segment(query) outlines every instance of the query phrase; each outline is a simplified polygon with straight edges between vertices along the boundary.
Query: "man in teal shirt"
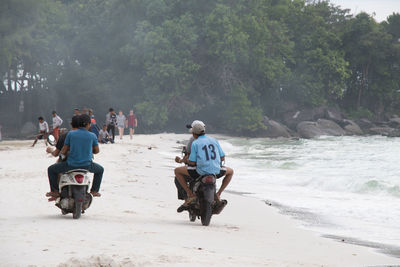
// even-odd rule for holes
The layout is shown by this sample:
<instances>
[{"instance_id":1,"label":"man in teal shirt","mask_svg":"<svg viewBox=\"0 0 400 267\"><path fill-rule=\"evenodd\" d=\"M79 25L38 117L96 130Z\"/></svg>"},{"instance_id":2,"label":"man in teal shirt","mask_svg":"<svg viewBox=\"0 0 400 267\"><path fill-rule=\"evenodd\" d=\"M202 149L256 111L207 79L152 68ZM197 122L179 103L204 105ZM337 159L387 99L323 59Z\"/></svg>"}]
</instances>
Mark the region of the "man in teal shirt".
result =
<instances>
[{"instance_id":1,"label":"man in teal shirt","mask_svg":"<svg viewBox=\"0 0 400 267\"><path fill-rule=\"evenodd\" d=\"M205 124L201 121L195 120L191 125L190 134L191 132L195 140L194 140L191 146L191 150L188 161L189 165L175 168L175 175L180 184L186 192L187 196L188 196L184 204L178 209L178 212L182 211L181 207L183 206L187 206L196 200L195 196L188 186L184 176L189 176L194 179L207 174L214 174L219 178L225 175L221 186L217 193L217 197L220 198L220 195L230 182L233 175L233 169L226 167L221 167L221 162L225 160L225 155L218 142L215 138L205 136Z\"/></svg>"},{"instance_id":2,"label":"man in teal shirt","mask_svg":"<svg viewBox=\"0 0 400 267\"><path fill-rule=\"evenodd\" d=\"M74 169L85 169L93 173L94 173L93 184L91 190L91 194L94 196L100 196L99 190L104 170L102 166L92 161L93 153L95 154L99 153L99 148L97 139L95 135L87 130L90 128L90 116L83 114L79 118L81 127L77 130L71 131L67 134L63 147L60 153L61 155L65 155L69 150L67 161L54 164L48 168L48 174L51 191L45 195L51 197L49 200L55 200L58 194L59 189L57 181L58 174Z\"/></svg>"}]
</instances>

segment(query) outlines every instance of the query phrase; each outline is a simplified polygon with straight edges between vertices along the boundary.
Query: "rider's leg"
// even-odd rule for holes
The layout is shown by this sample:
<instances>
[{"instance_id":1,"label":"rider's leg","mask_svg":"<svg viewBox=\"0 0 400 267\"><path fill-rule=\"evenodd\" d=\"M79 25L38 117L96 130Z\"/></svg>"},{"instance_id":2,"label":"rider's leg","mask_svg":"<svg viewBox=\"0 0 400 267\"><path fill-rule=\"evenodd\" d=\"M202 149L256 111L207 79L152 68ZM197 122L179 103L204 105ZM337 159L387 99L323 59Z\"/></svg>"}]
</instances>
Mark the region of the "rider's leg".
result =
<instances>
[{"instance_id":1,"label":"rider's leg","mask_svg":"<svg viewBox=\"0 0 400 267\"><path fill-rule=\"evenodd\" d=\"M230 182L232 178L233 174L234 173L232 168L226 167L226 171L225 176L223 180L222 184L217 193L217 196L219 199L221 194L228 185Z\"/></svg>"},{"instance_id":2,"label":"rider's leg","mask_svg":"<svg viewBox=\"0 0 400 267\"><path fill-rule=\"evenodd\" d=\"M90 166L86 169L89 171L93 173L94 173L93 184L91 190L92 193L98 193L101 183L104 170L104 168L100 165L94 162L92 162Z\"/></svg>"},{"instance_id":3,"label":"rider's leg","mask_svg":"<svg viewBox=\"0 0 400 267\"><path fill-rule=\"evenodd\" d=\"M175 175L178 181L185 191L186 191L188 198L194 197L194 195L193 193L188 186L186 181L184 177L185 175L188 176L189 176L189 174L187 170L187 166L181 166L183 167L179 167L175 168L174 173L175 171Z\"/></svg>"},{"instance_id":4,"label":"rider's leg","mask_svg":"<svg viewBox=\"0 0 400 267\"><path fill-rule=\"evenodd\" d=\"M58 182L58 174L61 173L65 172L73 168L69 167L66 162L58 162L48 167L48 176L51 192L57 192L59 191Z\"/></svg>"}]
</instances>

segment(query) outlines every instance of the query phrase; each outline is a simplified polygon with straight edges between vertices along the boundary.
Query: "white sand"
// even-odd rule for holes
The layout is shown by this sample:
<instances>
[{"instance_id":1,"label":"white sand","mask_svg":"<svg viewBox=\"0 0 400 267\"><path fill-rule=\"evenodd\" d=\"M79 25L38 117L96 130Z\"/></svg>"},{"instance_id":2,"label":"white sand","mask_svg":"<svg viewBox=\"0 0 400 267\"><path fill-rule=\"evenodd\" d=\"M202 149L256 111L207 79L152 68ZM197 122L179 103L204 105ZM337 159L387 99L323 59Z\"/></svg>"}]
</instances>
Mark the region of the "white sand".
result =
<instances>
[{"instance_id":1,"label":"white sand","mask_svg":"<svg viewBox=\"0 0 400 267\"><path fill-rule=\"evenodd\" d=\"M49 189L46 168L56 160L46 154L43 141L39 141L35 148L30 148L32 141L4 141L0 143L0 266L193 266L376 266L400 264L400 259L380 254L369 248L347 244L320 237L316 233L298 228L296 221L280 214L274 207L269 207L261 201L252 198L226 193L222 197L228 199L228 205L220 215L213 216L209 227L203 227L199 221L189 222L187 212L179 214L175 211L181 202L176 197L176 191L173 181L173 168L178 165L172 159L179 154L177 141L188 139L189 135L161 134L157 135L135 135L132 142L126 135L123 141L113 145L101 145L100 151L95 160L106 168L101 189L102 197L94 199L92 205L79 220L73 220L71 214L63 216L53 202L48 202L44 195Z\"/></svg>"}]
</instances>

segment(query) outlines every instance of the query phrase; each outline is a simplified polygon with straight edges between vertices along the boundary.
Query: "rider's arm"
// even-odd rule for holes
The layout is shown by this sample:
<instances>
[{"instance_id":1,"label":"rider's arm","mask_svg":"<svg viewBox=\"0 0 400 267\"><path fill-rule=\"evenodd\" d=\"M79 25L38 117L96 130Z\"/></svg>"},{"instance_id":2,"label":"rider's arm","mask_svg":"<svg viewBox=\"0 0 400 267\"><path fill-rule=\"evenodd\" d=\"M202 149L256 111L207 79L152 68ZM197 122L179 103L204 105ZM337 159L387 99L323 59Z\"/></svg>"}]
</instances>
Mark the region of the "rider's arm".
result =
<instances>
[{"instance_id":1,"label":"rider's arm","mask_svg":"<svg viewBox=\"0 0 400 267\"><path fill-rule=\"evenodd\" d=\"M95 154L99 153L99 146L97 145L95 146L93 146L93 154Z\"/></svg>"},{"instance_id":2,"label":"rider's arm","mask_svg":"<svg viewBox=\"0 0 400 267\"><path fill-rule=\"evenodd\" d=\"M60 152L60 150L56 148L55 150L50 153L55 157L59 156Z\"/></svg>"},{"instance_id":3,"label":"rider's arm","mask_svg":"<svg viewBox=\"0 0 400 267\"><path fill-rule=\"evenodd\" d=\"M64 145L60 152L60 154L62 154L67 155L65 154L69 151L70 147L69 145Z\"/></svg>"},{"instance_id":4,"label":"rider's arm","mask_svg":"<svg viewBox=\"0 0 400 267\"><path fill-rule=\"evenodd\" d=\"M196 162L190 161L188 161L188 165L191 166L196 166Z\"/></svg>"}]
</instances>

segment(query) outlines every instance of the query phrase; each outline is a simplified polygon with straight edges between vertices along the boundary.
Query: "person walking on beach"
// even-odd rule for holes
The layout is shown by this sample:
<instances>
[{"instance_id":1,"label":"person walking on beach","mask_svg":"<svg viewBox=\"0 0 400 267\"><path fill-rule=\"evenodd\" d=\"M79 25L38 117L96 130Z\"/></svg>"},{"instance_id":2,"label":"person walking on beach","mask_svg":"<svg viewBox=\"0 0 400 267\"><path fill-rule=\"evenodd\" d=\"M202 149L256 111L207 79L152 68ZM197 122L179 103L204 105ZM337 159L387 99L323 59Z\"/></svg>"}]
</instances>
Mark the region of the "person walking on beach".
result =
<instances>
[{"instance_id":1,"label":"person walking on beach","mask_svg":"<svg viewBox=\"0 0 400 267\"><path fill-rule=\"evenodd\" d=\"M106 118L107 131L111 134L112 134L112 139L114 142L115 136L115 132L116 120L116 116L115 112L113 108L110 108L109 111L109 113L107 113Z\"/></svg>"},{"instance_id":2,"label":"person walking on beach","mask_svg":"<svg viewBox=\"0 0 400 267\"><path fill-rule=\"evenodd\" d=\"M211 137L205 136L205 125L202 121L196 120L192 122L189 132L193 135L194 139L192 143L189 157L187 161L189 166L176 167L174 171L176 178L187 194L187 198L184 203L176 211L181 212L187 208L192 203L197 200L194 194L188 186L184 176L189 176L194 179L197 179L200 175L213 174L218 178L219 178L225 175L221 186L216 194L217 198L220 199L221 194L231 181L233 174L233 169L229 168L221 167L221 163L225 160L225 155L217 140Z\"/></svg>"},{"instance_id":3,"label":"person walking on beach","mask_svg":"<svg viewBox=\"0 0 400 267\"><path fill-rule=\"evenodd\" d=\"M130 137L131 140L133 137L134 132L136 127L137 127L138 123L136 115L135 116L134 111L135 110L131 109L129 114L128 117L128 125Z\"/></svg>"},{"instance_id":4,"label":"person walking on beach","mask_svg":"<svg viewBox=\"0 0 400 267\"><path fill-rule=\"evenodd\" d=\"M119 111L119 113L116 118L116 123L119 131L119 135L121 140L123 139L124 131L124 130L127 125L127 121L125 116L122 111Z\"/></svg>"},{"instance_id":5,"label":"person walking on beach","mask_svg":"<svg viewBox=\"0 0 400 267\"><path fill-rule=\"evenodd\" d=\"M39 133L36 137L33 144L32 145L33 148L39 139L44 139L46 145L47 147L47 139L49 132L49 128L48 123L42 118L44 117L40 117L38 118L39 122Z\"/></svg>"},{"instance_id":6,"label":"person walking on beach","mask_svg":"<svg viewBox=\"0 0 400 267\"><path fill-rule=\"evenodd\" d=\"M57 115L56 111L53 111L52 114L53 117L52 120L53 125L52 123L53 132L52 130L53 136L54 136L56 141L58 141L59 137L59 128L63 122L63 120Z\"/></svg>"}]
</instances>

